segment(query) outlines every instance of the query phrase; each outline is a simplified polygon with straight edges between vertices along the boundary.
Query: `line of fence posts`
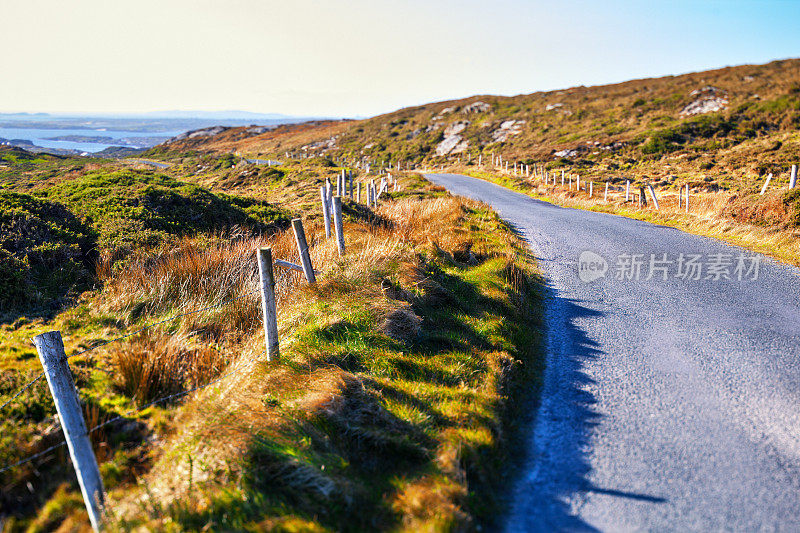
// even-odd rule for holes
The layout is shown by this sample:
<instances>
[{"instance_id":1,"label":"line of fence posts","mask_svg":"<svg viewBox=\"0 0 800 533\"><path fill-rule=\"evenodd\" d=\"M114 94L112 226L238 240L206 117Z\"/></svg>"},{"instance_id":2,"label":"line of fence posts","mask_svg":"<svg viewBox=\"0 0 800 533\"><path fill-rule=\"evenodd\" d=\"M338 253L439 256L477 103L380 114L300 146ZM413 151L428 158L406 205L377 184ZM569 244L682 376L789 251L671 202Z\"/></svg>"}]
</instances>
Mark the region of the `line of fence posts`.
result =
<instances>
[{"instance_id":1,"label":"line of fence posts","mask_svg":"<svg viewBox=\"0 0 800 533\"><path fill-rule=\"evenodd\" d=\"M643 186L639 186L639 194L633 194L637 198L632 198L630 180L625 180L625 202L638 201L639 208L648 206L647 193L649 192L654 208L660 211L660 204L655 189L651 183L647 183ZM534 163L532 174L533 180L540 179L545 185L549 185L552 177L552 185L556 186L556 173L551 174L541 166ZM575 178L575 191L581 191L580 175L565 172L562 168L561 173L561 185L568 187L568 190L572 190L572 182ZM687 214L689 211L689 183L678 188L678 210L683 209ZM790 182L790 189L796 184L797 166L793 164ZM585 185L589 198L593 197L594 182L590 181ZM606 180L603 198L605 202L608 202L610 182ZM770 173L761 191L762 195L765 191L772 177ZM494 164L495 157L492 153L492 159Z\"/></svg>"}]
</instances>

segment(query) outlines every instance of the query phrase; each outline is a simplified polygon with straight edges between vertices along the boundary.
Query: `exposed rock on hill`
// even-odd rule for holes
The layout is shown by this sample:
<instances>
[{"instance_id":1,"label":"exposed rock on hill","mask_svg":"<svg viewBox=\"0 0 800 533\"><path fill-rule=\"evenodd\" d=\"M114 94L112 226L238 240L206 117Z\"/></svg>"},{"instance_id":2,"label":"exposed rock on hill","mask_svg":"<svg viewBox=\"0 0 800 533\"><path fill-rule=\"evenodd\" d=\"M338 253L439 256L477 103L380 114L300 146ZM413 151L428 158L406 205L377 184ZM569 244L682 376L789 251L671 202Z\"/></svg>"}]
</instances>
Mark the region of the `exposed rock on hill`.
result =
<instances>
[{"instance_id":1,"label":"exposed rock on hill","mask_svg":"<svg viewBox=\"0 0 800 533\"><path fill-rule=\"evenodd\" d=\"M691 91L690 96L700 96L700 98L692 102L683 108L680 114L683 116L688 116L707 113L721 111L729 104L724 92L717 88L712 86L705 86L705 87Z\"/></svg>"},{"instance_id":2,"label":"exposed rock on hill","mask_svg":"<svg viewBox=\"0 0 800 533\"><path fill-rule=\"evenodd\" d=\"M441 156L453 153L458 153L464 151L468 146L468 142L462 140L462 136L460 135L470 123L469 121L458 121L451 124L444 130L444 138L436 148L436 154Z\"/></svg>"},{"instance_id":3,"label":"exposed rock on hill","mask_svg":"<svg viewBox=\"0 0 800 533\"><path fill-rule=\"evenodd\" d=\"M487 103L480 101L476 101L466 106L461 111L466 114L488 112L492 107Z\"/></svg>"},{"instance_id":4,"label":"exposed rock on hill","mask_svg":"<svg viewBox=\"0 0 800 533\"><path fill-rule=\"evenodd\" d=\"M492 137L495 142L504 142L511 136L519 135L522 130L522 125L526 122L523 120L508 120L501 123L500 127L496 130L492 132Z\"/></svg>"}]
</instances>

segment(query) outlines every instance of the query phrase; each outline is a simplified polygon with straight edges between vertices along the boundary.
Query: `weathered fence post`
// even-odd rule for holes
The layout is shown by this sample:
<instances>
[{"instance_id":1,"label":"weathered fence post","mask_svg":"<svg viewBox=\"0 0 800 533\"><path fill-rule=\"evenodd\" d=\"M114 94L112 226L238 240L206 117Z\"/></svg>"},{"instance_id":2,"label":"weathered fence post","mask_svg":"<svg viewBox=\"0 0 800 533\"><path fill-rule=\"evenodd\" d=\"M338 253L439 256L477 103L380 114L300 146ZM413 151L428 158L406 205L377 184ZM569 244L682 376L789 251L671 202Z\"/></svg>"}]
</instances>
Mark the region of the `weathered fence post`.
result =
<instances>
[{"instance_id":1,"label":"weathered fence post","mask_svg":"<svg viewBox=\"0 0 800 533\"><path fill-rule=\"evenodd\" d=\"M563 188L565 181L565 174L564 170L561 170L561 185Z\"/></svg>"},{"instance_id":2,"label":"weathered fence post","mask_svg":"<svg viewBox=\"0 0 800 533\"><path fill-rule=\"evenodd\" d=\"M292 225L304 274L309 283L315 283L316 281L315 274L313 269L308 246L301 218L292 219Z\"/></svg>"},{"instance_id":3,"label":"weathered fence post","mask_svg":"<svg viewBox=\"0 0 800 533\"><path fill-rule=\"evenodd\" d=\"M267 355L267 361L272 361L279 356L279 346L277 322L277 309L276 302L272 252L270 247L266 247L258 249L258 261L262 308L266 349Z\"/></svg>"},{"instance_id":4,"label":"weathered fence post","mask_svg":"<svg viewBox=\"0 0 800 533\"><path fill-rule=\"evenodd\" d=\"M353 197L353 173L351 169L349 172L348 170L348 196L352 201Z\"/></svg>"},{"instance_id":5,"label":"weathered fence post","mask_svg":"<svg viewBox=\"0 0 800 533\"><path fill-rule=\"evenodd\" d=\"M796 184L797 176L797 165L792 165L791 169L790 178L789 188L791 189L795 188Z\"/></svg>"},{"instance_id":6,"label":"weathered fence post","mask_svg":"<svg viewBox=\"0 0 800 533\"><path fill-rule=\"evenodd\" d=\"M687 214L689 211L689 186L687 183L685 186L685 210Z\"/></svg>"},{"instance_id":7,"label":"weathered fence post","mask_svg":"<svg viewBox=\"0 0 800 533\"><path fill-rule=\"evenodd\" d=\"M343 229L341 197L337 196L333 198L333 214L338 250L340 257L345 254L345 246Z\"/></svg>"},{"instance_id":8,"label":"weathered fence post","mask_svg":"<svg viewBox=\"0 0 800 533\"><path fill-rule=\"evenodd\" d=\"M326 190L326 186L320 186L320 193L326 234L326 238L330 238L331 234L331 224L328 199Z\"/></svg>"},{"instance_id":9,"label":"weathered fence post","mask_svg":"<svg viewBox=\"0 0 800 533\"><path fill-rule=\"evenodd\" d=\"M576 190L579 191L580 191L580 176L578 175L576 175Z\"/></svg>"},{"instance_id":10,"label":"weathered fence post","mask_svg":"<svg viewBox=\"0 0 800 533\"><path fill-rule=\"evenodd\" d=\"M639 207L647 206L646 194L645 189L642 185L639 188Z\"/></svg>"},{"instance_id":11,"label":"weathered fence post","mask_svg":"<svg viewBox=\"0 0 800 533\"><path fill-rule=\"evenodd\" d=\"M361 202L361 184L362 183L358 182L356 184L356 202L359 203Z\"/></svg>"},{"instance_id":12,"label":"weathered fence post","mask_svg":"<svg viewBox=\"0 0 800 533\"><path fill-rule=\"evenodd\" d=\"M569 180L569 184L568 186L570 191L572 188L572 176L570 173Z\"/></svg>"},{"instance_id":13,"label":"weathered fence post","mask_svg":"<svg viewBox=\"0 0 800 533\"><path fill-rule=\"evenodd\" d=\"M626 203L629 202L630 194L630 180L626 180L625 193L625 201Z\"/></svg>"},{"instance_id":14,"label":"weathered fence post","mask_svg":"<svg viewBox=\"0 0 800 533\"><path fill-rule=\"evenodd\" d=\"M678 208L679 210L683 207L682 206L683 188L681 187L679 187L678 192Z\"/></svg>"},{"instance_id":15,"label":"weathered fence post","mask_svg":"<svg viewBox=\"0 0 800 533\"><path fill-rule=\"evenodd\" d=\"M50 331L34 337L33 341L38 353L57 411L73 465L89 516L92 527L95 531L100 531L105 496L101 477L82 413L78 396L65 352L60 331Z\"/></svg>"},{"instance_id":16,"label":"weathered fence post","mask_svg":"<svg viewBox=\"0 0 800 533\"><path fill-rule=\"evenodd\" d=\"M764 195L767 189L772 178L772 173L769 173L761 189L760 194L760 195Z\"/></svg>"},{"instance_id":17,"label":"weathered fence post","mask_svg":"<svg viewBox=\"0 0 800 533\"><path fill-rule=\"evenodd\" d=\"M593 195L593 182L592 180L589 184L589 197L590 199Z\"/></svg>"},{"instance_id":18,"label":"weathered fence post","mask_svg":"<svg viewBox=\"0 0 800 533\"><path fill-rule=\"evenodd\" d=\"M653 200L654 206L656 210L659 210L659 205L654 188L653 188L652 184L648 183L647 186L651 194L651 196Z\"/></svg>"},{"instance_id":19,"label":"weathered fence post","mask_svg":"<svg viewBox=\"0 0 800 533\"><path fill-rule=\"evenodd\" d=\"M609 183L607 180L605 183L604 202L607 202L608 200Z\"/></svg>"}]
</instances>

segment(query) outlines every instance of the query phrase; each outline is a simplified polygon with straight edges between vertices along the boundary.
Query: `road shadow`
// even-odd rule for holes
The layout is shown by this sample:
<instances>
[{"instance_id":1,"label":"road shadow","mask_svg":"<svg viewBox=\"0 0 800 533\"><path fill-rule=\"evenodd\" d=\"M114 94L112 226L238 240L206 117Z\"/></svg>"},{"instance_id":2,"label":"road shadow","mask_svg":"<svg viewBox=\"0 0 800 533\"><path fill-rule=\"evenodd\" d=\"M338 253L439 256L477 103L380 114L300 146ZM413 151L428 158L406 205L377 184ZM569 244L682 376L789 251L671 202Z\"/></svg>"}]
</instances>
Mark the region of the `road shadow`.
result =
<instances>
[{"instance_id":1,"label":"road shadow","mask_svg":"<svg viewBox=\"0 0 800 533\"><path fill-rule=\"evenodd\" d=\"M604 354L597 343L586 334L582 326L586 321L603 319L604 313L585 306L580 302L560 296L558 290L547 285L545 308L547 363L544 388L526 440L526 450L520 474L511 493L510 512L504 528L507 532L552 531L598 531L579 515L581 506L589 493L594 493L655 503L666 502L663 498L624 491L618 488L597 487L589 480L591 468L589 457L593 429L599 424L602 416L596 408L597 400L590 391L595 381L584 371L586 364Z\"/></svg>"}]
</instances>

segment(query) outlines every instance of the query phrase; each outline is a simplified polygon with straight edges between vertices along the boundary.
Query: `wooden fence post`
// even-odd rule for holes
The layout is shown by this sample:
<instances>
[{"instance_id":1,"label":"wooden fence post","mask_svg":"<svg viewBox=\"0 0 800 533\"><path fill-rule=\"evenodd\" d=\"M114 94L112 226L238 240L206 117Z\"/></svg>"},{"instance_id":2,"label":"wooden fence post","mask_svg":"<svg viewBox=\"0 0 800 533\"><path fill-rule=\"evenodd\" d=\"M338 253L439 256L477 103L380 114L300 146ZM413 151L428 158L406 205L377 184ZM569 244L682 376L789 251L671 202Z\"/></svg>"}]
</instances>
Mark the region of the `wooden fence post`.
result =
<instances>
[{"instance_id":1,"label":"wooden fence post","mask_svg":"<svg viewBox=\"0 0 800 533\"><path fill-rule=\"evenodd\" d=\"M593 182L592 180L589 184L589 197L590 199L593 195Z\"/></svg>"},{"instance_id":2,"label":"wooden fence post","mask_svg":"<svg viewBox=\"0 0 800 533\"><path fill-rule=\"evenodd\" d=\"M273 266L273 261L271 248L267 247L258 249L258 261L262 308L266 349L267 353L267 361L272 361L279 356L279 344L277 324L277 312Z\"/></svg>"},{"instance_id":3,"label":"wooden fence post","mask_svg":"<svg viewBox=\"0 0 800 533\"><path fill-rule=\"evenodd\" d=\"M607 181L606 180L605 185L604 202L607 202L608 200L609 182Z\"/></svg>"},{"instance_id":4,"label":"wooden fence post","mask_svg":"<svg viewBox=\"0 0 800 533\"><path fill-rule=\"evenodd\" d=\"M361 202L361 182L357 182L356 185L356 202L359 203Z\"/></svg>"},{"instance_id":5,"label":"wooden fence post","mask_svg":"<svg viewBox=\"0 0 800 533\"><path fill-rule=\"evenodd\" d=\"M654 188L653 188L652 184L648 183L647 185L652 197L655 209L659 211L659 205Z\"/></svg>"},{"instance_id":6,"label":"wooden fence post","mask_svg":"<svg viewBox=\"0 0 800 533\"><path fill-rule=\"evenodd\" d=\"M561 172L561 186L563 187L565 183L565 173L563 169Z\"/></svg>"},{"instance_id":7,"label":"wooden fence post","mask_svg":"<svg viewBox=\"0 0 800 533\"><path fill-rule=\"evenodd\" d=\"M580 191L580 176L578 175L576 175L576 190L579 191Z\"/></svg>"},{"instance_id":8,"label":"wooden fence post","mask_svg":"<svg viewBox=\"0 0 800 533\"><path fill-rule=\"evenodd\" d=\"M353 175L352 170L348 170L347 189L347 195L352 201L353 197Z\"/></svg>"},{"instance_id":9,"label":"wooden fence post","mask_svg":"<svg viewBox=\"0 0 800 533\"><path fill-rule=\"evenodd\" d=\"M626 203L629 202L630 194L630 180L626 180L625 193L625 201Z\"/></svg>"},{"instance_id":10,"label":"wooden fence post","mask_svg":"<svg viewBox=\"0 0 800 533\"><path fill-rule=\"evenodd\" d=\"M341 197L337 196L333 200L333 213L334 223L337 240L337 246L340 257L345 254L345 246L343 229L342 212Z\"/></svg>"},{"instance_id":11,"label":"wooden fence post","mask_svg":"<svg viewBox=\"0 0 800 533\"><path fill-rule=\"evenodd\" d=\"M687 183L685 186L685 210L687 214L689 211L689 186Z\"/></svg>"},{"instance_id":12,"label":"wooden fence post","mask_svg":"<svg viewBox=\"0 0 800 533\"><path fill-rule=\"evenodd\" d=\"M764 195L767 189L772 178L772 173L769 173L761 189L760 194L760 195Z\"/></svg>"},{"instance_id":13,"label":"wooden fence post","mask_svg":"<svg viewBox=\"0 0 800 533\"><path fill-rule=\"evenodd\" d=\"M683 190L682 185L678 190L678 208L679 210L682 208L682 204Z\"/></svg>"},{"instance_id":14,"label":"wooden fence post","mask_svg":"<svg viewBox=\"0 0 800 533\"><path fill-rule=\"evenodd\" d=\"M304 274L309 284L310 283L315 283L316 279L311 260L308 246L301 218L292 219L292 225Z\"/></svg>"},{"instance_id":15,"label":"wooden fence post","mask_svg":"<svg viewBox=\"0 0 800 533\"><path fill-rule=\"evenodd\" d=\"M789 188L791 189L795 188L796 184L797 176L797 165L792 165L791 170Z\"/></svg>"},{"instance_id":16,"label":"wooden fence post","mask_svg":"<svg viewBox=\"0 0 800 533\"><path fill-rule=\"evenodd\" d=\"M101 477L82 413L78 396L65 352L60 331L50 331L34 337L33 341L38 353L54 402L90 520L93 530L100 531L105 496Z\"/></svg>"},{"instance_id":17,"label":"wooden fence post","mask_svg":"<svg viewBox=\"0 0 800 533\"><path fill-rule=\"evenodd\" d=\"M320 188L320 193L326 234L326 238L330 238L331 234L331 224L328 200L327 196L326 187L322 186Z\"/></svg>"},{"instance_id":18,"label":"wooden fence post","mask_svg":"<svg viewBox=\"0 0 800 533\"><path fill-rule=\"evenodd\" d=\"M639 189L639 207L647 206L646 194L644 186L640 186Z\"/></svg>"}]
</instances>

